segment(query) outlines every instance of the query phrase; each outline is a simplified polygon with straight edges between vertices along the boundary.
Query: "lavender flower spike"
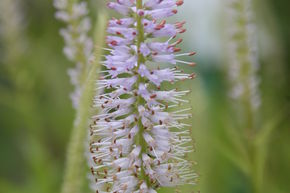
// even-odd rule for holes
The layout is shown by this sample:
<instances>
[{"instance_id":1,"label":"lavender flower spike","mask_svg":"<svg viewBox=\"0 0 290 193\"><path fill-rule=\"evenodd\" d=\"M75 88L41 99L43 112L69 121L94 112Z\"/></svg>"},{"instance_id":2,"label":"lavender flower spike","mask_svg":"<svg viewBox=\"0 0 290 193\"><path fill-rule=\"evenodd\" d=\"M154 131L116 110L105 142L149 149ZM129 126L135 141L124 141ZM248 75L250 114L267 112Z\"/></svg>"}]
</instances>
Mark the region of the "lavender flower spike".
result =
<instances>
[{"instance_id":1,"label":"lavender flower spike","mask_svg":"<svg viewBox=\"0 0 290 193\"><path fill-rule=\"evenodd\" d=\"M167 82L173 83L180 80L193 79L196 75L183 73L177 66L185 64L194 67L195 63L183 61L177 58L184 56L193 56L195 52L176 54L181 50L175 46L181 43L182 39L175 40L177 34L185 32L184 22L178 22L174 24L167 23L162 19L177 14L176 8L183 4L183 0L118 0L114 2L109 2L107 6L123 15L122 19L113 19L109 21L107 30L109 34L106 40L109 48L105 48L109 53L102 62L104 66L103 77L98 83L98 89L103 92L94 98L95 106L100 109L100 113L93 117L95 123L91 125L90 150L90 157L92 188L98 193L110 192L115 193L155 193L159 187L172 187L187 184L195 184L196 173L192 172L192 162L185 159L186 155L192 151L190 132L187 125L181 121L191 117L190 109L178 109L182 103L188 102L181 98L190 91L166 90L161 90L162 83ZM170 67L161 69L157 63L169 63ZM155 38L170 38L166 41L157 42Z\"/></svg>"}]
</instances>

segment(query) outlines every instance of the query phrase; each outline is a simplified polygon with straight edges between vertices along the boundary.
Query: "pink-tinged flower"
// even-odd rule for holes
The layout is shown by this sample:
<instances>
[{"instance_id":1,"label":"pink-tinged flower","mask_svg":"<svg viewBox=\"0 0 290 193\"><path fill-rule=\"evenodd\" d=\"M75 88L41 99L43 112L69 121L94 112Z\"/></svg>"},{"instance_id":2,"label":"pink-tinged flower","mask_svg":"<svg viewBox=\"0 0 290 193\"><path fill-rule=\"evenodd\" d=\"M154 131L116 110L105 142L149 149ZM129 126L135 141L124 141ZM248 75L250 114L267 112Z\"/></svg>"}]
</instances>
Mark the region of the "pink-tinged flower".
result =
<instances>
[{"instance_id":1,"label":"pink-tinged flower","mask_svg":"<svg viewBox=\"0 0 290 193\"><path fill-rule=\"evenodd\" d=\"M105 69L102 73L102 78L98 82L98 89L103 92L94 98L95 106L101 111L93 117L95 123L91 125L90 157L92 188L99 193L109 192L116 193L155 193L158 187L169 187L187 184L194 184L197 175L192 171L192 163L186 160L185 156L192 151L190 132L187 127L191 126L181 122L183 120L191 117L190 108L175 110L188 101L182 98L190 91L162 90L162 84L166 82L174 83L177 81L194 78L196 74L188 74L181 71L179 65L184 64L194 67L195 63L177 59L182 56L193 56L194 52L177 54L181 49L177 47L183 39L174 40L178 34L185 32L184 22L178 22L174 24L169 24L163 19L177 13L176 8L183 4L183 0L118 0L108 3L108 7L124 15L123 19L113 19L109 21L107 30L109 34L106 39L109 48L104 48L108 53L102 62ZM160 42L156 41L156 37L168 37L167 41ZM162 68L158 67L158 63L167 63L170 67Z\"/></svg>"}]
</instances>

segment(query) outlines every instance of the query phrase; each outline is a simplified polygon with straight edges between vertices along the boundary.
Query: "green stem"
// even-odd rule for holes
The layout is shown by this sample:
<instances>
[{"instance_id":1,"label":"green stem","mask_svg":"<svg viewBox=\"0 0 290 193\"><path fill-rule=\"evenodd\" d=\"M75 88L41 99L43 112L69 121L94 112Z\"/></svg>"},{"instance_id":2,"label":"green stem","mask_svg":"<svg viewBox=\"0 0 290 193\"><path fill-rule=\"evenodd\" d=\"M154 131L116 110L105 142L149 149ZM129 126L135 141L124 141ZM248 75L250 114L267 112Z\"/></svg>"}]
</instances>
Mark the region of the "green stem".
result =
<instances>
[{"instance_id":1,"label":"green stem","mask_svg":"<svg viewBox=\"0 0 290 193\"><path fill-rule=\"evenodd\" d=\"M144 139L143 134L145 129L142 123L141 118L138 112L138 106L144 104L144 99L139 94L137 97L136 107L135 105L135 110L139 118L138 120L138 124L139 132L136 140L136 144L141 146L141 151L140 155L141 165L141 174L140 179L144 181L149 185L150 185L150 180L148 176L146 176L146 175L143 164L142 158L142 154L146 152L147 144L145 140ZM142 23L142 19L143 17L137 14L136 13L137 27L137 34L138 32L137 40L136 45L137 43L137 50L140 50L141 42L142 44L145 40L144 35L144 27ZM144 56L140 53L138 53L138 58L136 70L137 72L141 64L145 63L146 60L145 60ZM136 84L136 87L138 90L140 83L144 82L142 77L138 74L138 76ZM137 0L136 4L137 8L138 9L142 9L143 5L142 0Z\"/></svg>"},{"instance_id":2,"label":"green stem","mask_svg":"<svg viewBox=\"0 0 290 193\"><path fill-rule=\"evenodd\" d=\"M260 154L260 150L255 143L256 134L257 132L255 128L256 114L253 109L251 98L251 89L250 80L249 80L252 75L252 71L253 65L249 57L251 54L251 50L248 44L249 36L246 25L248 25L249 21L247 17L246 3L242 0L239 5L236 9L236 11L240 12L241 16L240 20L236 22L242 30L239 39L233 41L238 41L239 47L238 56L238 60L241 62L242 68L240 71L240 79L245 89L244 95L242 96L241 103L243 110L243 115L245 118L243 123L244 129L245 127L244 133L247 144L246 144L250 161L248 165L248 172L249 170L248 177L251 182L252 186L252 193L261 193L261 183L260 178L262 170L258 169L261 167L260 164L261 161L258 158L258 154Z\"/></svg>"},{"instance_id":3,"label":"green stem","mask_svg":"<svg viewBox=\"0 0 290 193\"><path fill-rule=\"evenodd\" d=\"M101 50L100 48L103 44L105 32L105 26L106 17L100 14L99 24L98 25L99 31L98 38L96 41L98 45L95 49L95 62L88 66L88 72L86 75L86 80L81 84L82 88L82 94L79 100L79 108L77 109L75 122L73 127L72 134L68 148L67 160L63 185L62 188L62 193L81 193L83 187L84 181L81 179L85 179L86 168L86 164L84 154L85 150L84 143L86 139L87 135L87 130L89 122L91 115L91 110L92 100L95 93L95 82L98 77L99 66L99 62L101 55Z\"/></svg>"}]
</instances>

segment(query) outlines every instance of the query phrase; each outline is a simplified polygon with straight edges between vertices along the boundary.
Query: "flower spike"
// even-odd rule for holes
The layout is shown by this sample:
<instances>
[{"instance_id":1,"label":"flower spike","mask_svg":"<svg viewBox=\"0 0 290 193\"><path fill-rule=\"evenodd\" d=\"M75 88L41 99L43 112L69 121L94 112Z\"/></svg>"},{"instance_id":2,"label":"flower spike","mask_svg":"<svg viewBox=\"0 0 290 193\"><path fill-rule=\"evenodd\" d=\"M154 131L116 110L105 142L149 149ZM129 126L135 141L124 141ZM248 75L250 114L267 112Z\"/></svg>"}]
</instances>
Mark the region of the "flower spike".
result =
<instances>
[{"instance_id":1,"label":"flower spike","mask_svg":"<svg viewBox=\"0 0 290 193\"><path fill-rule=\"evenodd\" d=\"M90 157L92 188L98 193L155 193L159 187L172 187L187 184L195 184L196 173L192 171L192 163L186 159L186 155L193 151L192 142L187 124L182 123L183 120L191 117L191 108L174 110L189 101L181 98L190 92L189 91L167 90L162 90L162 84L166 82L174 83L180 80L195 79L195 73L189 74L185 73L175 66L185 64L193 67L196 63L180 60L181 56L193 56L196 52L190 52L178 54L182 49L175 47L181 43L182 39L175 40L177 34L185 32L184 26L185 22L178 22L174 24L167 23L165 19L177 13L177 7L183 4L183 0L117 0L106 5L125 17L120 19L113 18L109 21L107 30L108 34L106 41L109 48L104 48L108 53L101 62L104 67L103 78L99 80L97 86L102 93L94 98L95 106L101 112L93 117L94 121L90 129ZM160 68L158 63L169 63L168 67ZM163 42L158 42L155 38L170 38Z\"/></svg>"}]
</instances>

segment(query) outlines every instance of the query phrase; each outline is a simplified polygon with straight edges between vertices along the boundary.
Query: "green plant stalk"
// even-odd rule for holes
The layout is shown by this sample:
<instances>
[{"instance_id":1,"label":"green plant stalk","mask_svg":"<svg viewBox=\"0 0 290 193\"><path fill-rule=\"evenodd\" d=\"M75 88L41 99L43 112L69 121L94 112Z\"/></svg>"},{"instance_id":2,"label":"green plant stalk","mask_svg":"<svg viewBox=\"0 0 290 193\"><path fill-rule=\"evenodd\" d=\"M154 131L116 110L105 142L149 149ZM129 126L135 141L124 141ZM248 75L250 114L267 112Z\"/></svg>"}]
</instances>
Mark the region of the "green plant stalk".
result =
<instances>
[{"instance_id":1,"label":"green plant stalk","mask_svg":"<svg viewBox=\"0 0 290 193\"><path fill-rule=\"evenodd\" d=\"M76 117L73 128L70 141L68 147L67 158L65 172L64 180L61 193L81 193L84 181L82 180L86 178L85 173L87 168L84 153L85 155L85 141L87 136L89 121L91 116L91 112L92 100L95 93L95 83L98 78L100 64L99 63L101 55L101 48L104 42L106 21L106 16L103 14L99 14L98 30L98 34L96 40L95 55L95 59L93 63L89 65L87 65L88 67L86 78L84 82L82 82L82 92L79 103L79 106L76 113Z\"/></svg>"},{"instance_id":2,"label":"green plant stalk","mask_svg":"<svg viewBox=\"0 0 290 193\"><path fill-rule=\"evenodd\" d=\"M143 180L147 183L148 187L150 185L150 181L148 177L146 176L142 161L142 154L147 152L146 151L147 146L145 141L143 135L145 129L142 123L141 118L139 118L138 123L139 132L137 136L136 143L137 146L138 144L141 148L140 158L141 162L141 180ZM137 40L137 50L139 50L141 45L145 40L144 35L144 27L142 23L142 16L136 14L137 26L137 35L138 33ZM137 96L137 100L135 108L135 112L139 115L138 110L138 106L144 104L144 100L141 96ZM139 52L138 57L137 66L135 70L137 71L142 63L145 63L145 59L143 55ZM143 82L143 78L138 74L138 76L136 84L136 88L138 89L141 82L142 83ZM136 4L137 8L138 9L142 9L143 5L142 0L137 0ZM142 116L137 116L140 117Z\"/></svg>"},{"instance_id":3,"label":"green plant stalk","mask_svg":"<svg viewBox=\"0 0 290 193\"><path fill-rule=\"evenodd\" d=\"M252 65L247 56L251 55L250 54L250 49L251 48L247 47L240 52L242 68L241 71L241 75L243 78L243 83L245 90L244 94L242 97L242 104L245 108L244 112L245 120L245 137L247 142L248 156L250 160L248 163L249 164L248 175L252 184L252 189L253 193L261 193L261 182L260 178L262 170L258 168L264 167L260 165L265 161L258 159L261 150L255 144L255 139L257 130L255 124L256 116L251 103L250 84L249 79L251 75L251 65ZM247 41L246 21L244 24L242 21L243 35L245 40ZM244 6L241 11L245 12L245 8Z\"/></svg>"},{"instance_id":4,"label":"green plant stalk","mask_svg":"<svg viewBox=\"0 0 290 193\"><path fill-rule=\"evenodd\" d=\"M244 113L245 121L243 126L244 130L244 134L247 144L246 143L249 161L248 164L248 175L251 182L252 183L253 193L259 193L261 188L261 183L259 179L261 175L260 172L262 171L259 168L263 161L258 159L258 155L260 150L254 143L256 135L257 130L255 124L256 116L251 103L251 97L250 84L249 79L251 75L251 62L248 57L250 54L250 48L246 45L242 45L242 47L238 54L238 56L242 66L241 72L241 80L245 90L241 100L241 104L244 108ZM243 29L240 41L244 41L243 44L247 41L248 37L246 28L247 22L246 17L243 22L240 23L240 27ZM245 14L245 4L239 10Z\"/></svg>"},{"instance_id":5,"label":"green plant stalk","mask_svg":"<svg viewBox=\"0 0 290 193\"><path fill-rule=\"evenodd\" d=\"M244 118L241 125L243 129L241 134L244 136L247 155L249 160L246 164L247 168L242 170L246 171L246 174L252 185L252 193L262 193L262 180L265 161L265 145L256 143L257 132L258 132L256 123L257 117L257 112L253 110L253 107L251 101L251 84L250 80L253 66L252 62L250 58L251 53L251 49L248 44L250 37L248 32L247 27L250 21L247 15L247 3L251 3L251 1L240 0L235 2L232 6L239 15L239 18L235 21L235 24L239 30L238 35L232 38L232 41L236 42L237 46L238 46L236 56L237 54L237 59L240 63L241 67L239 76L239 80L242 84L244 89L244 93L239 100L239 108L242 109L242 115Z\"/></svg>"}]
</instances>

